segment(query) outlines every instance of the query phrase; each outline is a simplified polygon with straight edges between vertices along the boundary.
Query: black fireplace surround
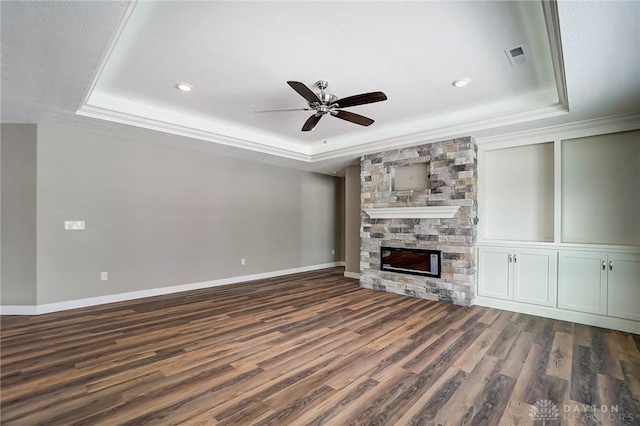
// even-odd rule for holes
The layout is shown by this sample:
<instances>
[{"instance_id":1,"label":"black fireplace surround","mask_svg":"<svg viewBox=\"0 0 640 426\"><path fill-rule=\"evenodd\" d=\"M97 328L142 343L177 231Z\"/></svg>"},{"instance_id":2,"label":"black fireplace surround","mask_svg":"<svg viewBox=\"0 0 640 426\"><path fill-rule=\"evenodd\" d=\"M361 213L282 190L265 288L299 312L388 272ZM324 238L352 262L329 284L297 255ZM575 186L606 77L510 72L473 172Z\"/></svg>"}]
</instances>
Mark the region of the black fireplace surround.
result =
<instances>
[{"instance_id":1,"label":"black fireplace surround","mask_svg":"<svg viewBox=\"0 0 640 426\"><path fill-rule=\"evenodd\" d=\"M388 247L382 246L380 251L381 257L381 270L385 271L425 276L436 278L440 278L441 274L441 251L424 249Z\"/></svg>"}]
</instances>

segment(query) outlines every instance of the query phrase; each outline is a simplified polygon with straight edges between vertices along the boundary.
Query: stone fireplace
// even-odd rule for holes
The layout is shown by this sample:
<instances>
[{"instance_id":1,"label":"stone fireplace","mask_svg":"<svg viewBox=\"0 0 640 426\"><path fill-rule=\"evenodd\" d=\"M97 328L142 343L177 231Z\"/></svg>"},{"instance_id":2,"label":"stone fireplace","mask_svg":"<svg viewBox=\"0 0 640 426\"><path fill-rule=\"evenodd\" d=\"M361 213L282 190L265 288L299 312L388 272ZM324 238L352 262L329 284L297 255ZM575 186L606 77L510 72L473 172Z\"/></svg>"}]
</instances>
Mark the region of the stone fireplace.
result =
<instances>
[{"instance_id":1,"label":"stone fireplace","mask_svg":"<svg viewBox=\"0 0 640 426\"><path fill-rule=\"evenodd\" d=\"M475 245L477 222L477 147L470 137L461 138L363 156L361 160L361 230L360 283L362 287L462 305L473 305L476 271ZM440 278L381 270L381 247L390 247L441 251ZM428 184L418 189L393 190L394 169L424 163L428 171Z\"/></svg>"}]
</instances>

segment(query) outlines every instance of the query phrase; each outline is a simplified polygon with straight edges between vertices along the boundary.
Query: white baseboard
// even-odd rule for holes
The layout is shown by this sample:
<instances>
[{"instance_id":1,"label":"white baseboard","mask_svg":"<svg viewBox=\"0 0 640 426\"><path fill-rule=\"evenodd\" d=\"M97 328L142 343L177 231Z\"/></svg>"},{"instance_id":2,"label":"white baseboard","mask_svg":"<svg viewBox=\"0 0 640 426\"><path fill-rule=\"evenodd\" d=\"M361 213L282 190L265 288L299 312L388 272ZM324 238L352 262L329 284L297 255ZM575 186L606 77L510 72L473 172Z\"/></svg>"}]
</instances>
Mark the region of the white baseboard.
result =
<instances>
[{"instance_id":1,"label":"white baseboard","mask_svg":"<svg viewBox=\"0 0 640 426\"><path fill-rule=\"evenodd\" d=\"M344 274L345 277L350 278L356 279L360 279L360 273L352 272L345 271Z\"/></svg>"},{"instance_id":2,"label":"white baseboard","mask_svg":"<svg viewBox=\"0 0 640 426\"><path fill-rule=\"evenodd\" d=\"M283 270L227 278L209 281L164 287L102 296L79 299L59 302L37 305L6 305L0 306L0 315L37 315L111 303L131 300L162 295L244 282L287 275L306 272L340 266L342 262L332 262L323 264L313 265Z\"/></svg>"},{"instance_id":3,"label":"white baseboard","mask_svg":"<svg viewBox=\"0 0 640 426\"><path fill-rule=\"evenodd\" d=\"M475 305L500 309L515 312L572 322L605 328L613 329L636 334L640 334L640 322L629 320L594 314L578 312L549 307L538 306L512 301L495 299L477 296L475 299Z\"/></svg>"}]
</instances>

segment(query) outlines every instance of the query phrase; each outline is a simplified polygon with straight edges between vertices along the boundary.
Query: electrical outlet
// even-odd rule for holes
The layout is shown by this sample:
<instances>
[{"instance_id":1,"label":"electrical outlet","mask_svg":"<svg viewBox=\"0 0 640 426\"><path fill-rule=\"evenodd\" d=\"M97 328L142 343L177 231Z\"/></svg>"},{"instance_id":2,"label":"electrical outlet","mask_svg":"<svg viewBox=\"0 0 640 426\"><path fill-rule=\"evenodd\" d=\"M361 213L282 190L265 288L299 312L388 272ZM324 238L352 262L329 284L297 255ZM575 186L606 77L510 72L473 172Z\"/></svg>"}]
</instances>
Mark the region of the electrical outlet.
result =
<instances>
[{"instance_id":1,"label":"electrical outlet","mask_svg":"<svg viewBox=\"0 0 640 426\"><path fill-rule=\"evenodd\" d=\"M241 258L240 263L241 265L245 265L246 263L245 258Z\"/></svg>"},{"instance_id":2,"label":"electrical outlet","mask_svg":"<svg viewBox=\"0 0 640 426\"><path fill-rule=\"evenodd\" d=\"M101 280L104 281L108 280L108 272L101 272Z\"/></svg>"},{"instance_id":3,"label":"electrical outlet","mask_svg":"<svg viewBox=\"0 0 640 426\"><path fill-rule=\"evenodd\" d=\"M335 255L335 249L332 249L331 254L334 255Z\"/></svg>"}]
</instances>

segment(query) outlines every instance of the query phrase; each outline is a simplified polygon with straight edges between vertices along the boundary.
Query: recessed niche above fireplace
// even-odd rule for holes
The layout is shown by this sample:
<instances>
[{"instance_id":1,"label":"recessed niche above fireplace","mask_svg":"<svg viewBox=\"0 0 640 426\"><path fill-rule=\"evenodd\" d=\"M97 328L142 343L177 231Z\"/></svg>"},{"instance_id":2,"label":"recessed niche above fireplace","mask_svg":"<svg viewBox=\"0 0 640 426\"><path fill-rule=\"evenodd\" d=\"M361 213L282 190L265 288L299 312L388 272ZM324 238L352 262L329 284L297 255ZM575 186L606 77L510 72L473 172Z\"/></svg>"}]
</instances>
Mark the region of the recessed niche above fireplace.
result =
<instances>
[{"instance_id":1,"label":"recessed niche above fireplace","mask_svg":"<svg viewBox=\"0 0 640 426\"><path fill-rule=\"evenodd\" d=\"M415 164L399 166L394 166L391 171L392 175L392 191L419 190L429 189L429 163L421 163L419 164Z\"/></svg>"}]
</instances>

